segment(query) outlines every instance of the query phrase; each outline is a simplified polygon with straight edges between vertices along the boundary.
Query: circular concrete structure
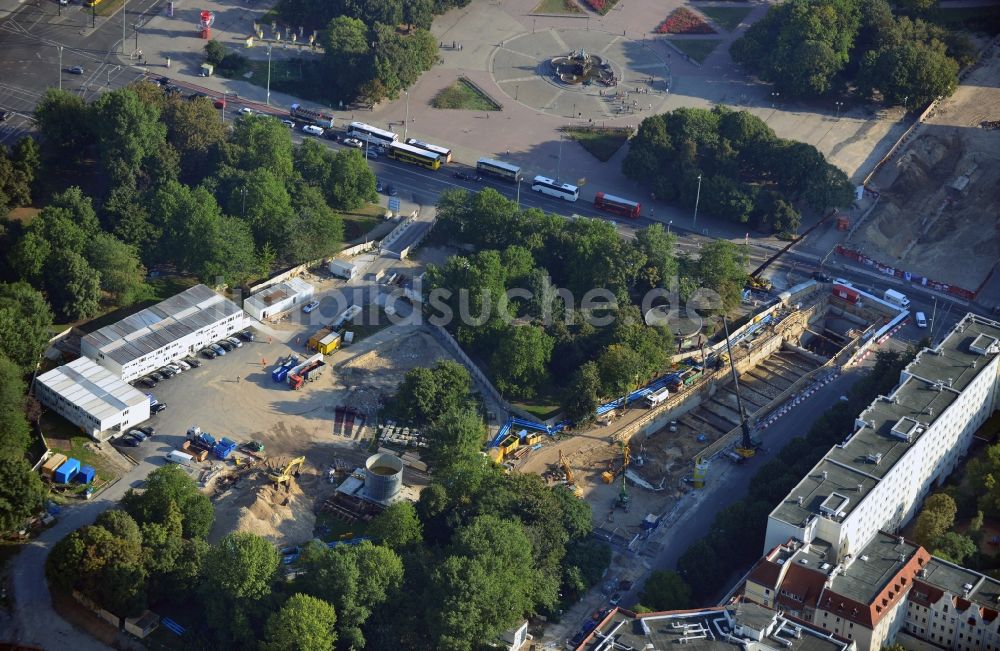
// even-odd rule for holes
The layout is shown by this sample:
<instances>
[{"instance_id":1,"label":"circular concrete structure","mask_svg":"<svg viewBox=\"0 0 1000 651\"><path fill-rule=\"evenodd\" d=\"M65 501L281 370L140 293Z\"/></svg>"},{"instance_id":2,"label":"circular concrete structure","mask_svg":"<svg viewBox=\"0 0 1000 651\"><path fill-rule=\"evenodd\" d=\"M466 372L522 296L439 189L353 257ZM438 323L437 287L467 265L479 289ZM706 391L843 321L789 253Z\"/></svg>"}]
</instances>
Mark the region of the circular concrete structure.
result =
<instances>
[{"instance_id":1,"label":"circular concrete structure","mask_svg":"<svg viewBox=\"0 0 1000 651\"><path fill-rule=\"evenodd\" d=\"M397 496L402 487L403 462L397 457L390 454L374 454L365 461L365 476L364 493L370 499L380 502L388 502Z\"/></svg>"}]
</instances>

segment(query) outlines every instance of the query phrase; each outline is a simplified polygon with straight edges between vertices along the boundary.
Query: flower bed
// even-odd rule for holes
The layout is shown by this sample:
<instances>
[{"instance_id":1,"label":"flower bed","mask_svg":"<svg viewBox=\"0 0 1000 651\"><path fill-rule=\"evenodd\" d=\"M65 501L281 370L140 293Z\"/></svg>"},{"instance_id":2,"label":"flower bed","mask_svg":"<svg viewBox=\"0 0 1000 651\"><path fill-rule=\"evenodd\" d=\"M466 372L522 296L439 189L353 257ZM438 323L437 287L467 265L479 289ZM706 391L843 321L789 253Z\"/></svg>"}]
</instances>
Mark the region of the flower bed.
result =
<instances>
[{"instance_id":1,"label":"flower bed","mask_svg":"<svg viewBox=\"0 0 1000 651\"><path fill-rule=\"evenodd\" d=\"M655 32L659 34L713 34L717 32L699 15L683 6L674 11L662 22L657 27ZM588 0L600 2L601 0Z\"/></svg>"},{"instance_id":2,"label":"flower bed","mask_svg":"<svg viewBox=\"0 0 1000 651\"><path fill-rule=\"evenodd\" d=\"M589 7L594 11L602 15L606 14L614 7L618 0L584 0Z\"/></svg>"}]
</instances>

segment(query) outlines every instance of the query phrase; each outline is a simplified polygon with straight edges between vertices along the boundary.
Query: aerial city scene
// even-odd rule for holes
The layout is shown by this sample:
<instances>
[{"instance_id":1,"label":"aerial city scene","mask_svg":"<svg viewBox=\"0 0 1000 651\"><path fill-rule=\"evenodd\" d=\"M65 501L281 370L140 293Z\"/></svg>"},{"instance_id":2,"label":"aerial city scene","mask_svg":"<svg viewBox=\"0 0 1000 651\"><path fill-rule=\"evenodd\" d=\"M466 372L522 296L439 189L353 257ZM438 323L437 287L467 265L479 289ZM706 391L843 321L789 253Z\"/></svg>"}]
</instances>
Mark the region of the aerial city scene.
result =
<instances>
[{"instance_id":1,"label":"aerial city scene","mask_svg":"<svg viewBox=\"0 0 1000 651\"><path fill-rule=\"evenodd\" d=\"M194 650L329 651L698 651L1000 651L1000 0L0 0L0 651Z\"/></svg>"}]
</instances>

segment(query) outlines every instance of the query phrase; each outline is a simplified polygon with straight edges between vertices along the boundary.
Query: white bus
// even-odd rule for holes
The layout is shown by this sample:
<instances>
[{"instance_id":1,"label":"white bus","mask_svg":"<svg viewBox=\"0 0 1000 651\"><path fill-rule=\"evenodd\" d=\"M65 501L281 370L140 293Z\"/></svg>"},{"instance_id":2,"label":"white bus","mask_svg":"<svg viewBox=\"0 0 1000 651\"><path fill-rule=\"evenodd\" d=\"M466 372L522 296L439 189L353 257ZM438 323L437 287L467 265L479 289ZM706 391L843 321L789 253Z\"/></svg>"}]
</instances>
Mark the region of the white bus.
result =
<instances>
[{"instance_id":1,"label":"white bus","mask_svg":"<svg viewBox=\"0 0 1000 651\"><path fill-rule=\"evenodd\" d=\"M424 142L413 138L410 138L405 141L407 144L439 155L442 163L450 163L452 160L452 151L445 147Z\"/></svg>"},{"instance_id":2,"label":"white bus","mask_svg":"<svg viewBox=\"0 0 1000 651\"><path fill-rule=\"evenodd\" d=\"M533 180L532 185L532 190L551 196L561 198L568 201L575 202L579 196L579 187L569 184L560 183L550 178L540 176L536 176Z\"/></svg>"},{"instance_id":3,"label":"white bus","mask_svg":"<svg viewBox=\"0 0 1000 651\"><path fill-rule=\"evenodd\" d=\"M358 122L351 122L347 130L347 136L355 138L367 142L372 145L386 146L398 140L397 134L387 131L379 129L370 125Z\"/></svg>"},{"instance_id":4,"label":"white bus","mask_svg":"<svg viewBox=\"0 0 1000 651\"><path fill-rule=\"evenodd\" d=\"M520 181L522 177L520 167L492 159L482 158L477 163L477 172L481 174L490 175L505 180L516 183Z\"/></svg>"}]
</instances>

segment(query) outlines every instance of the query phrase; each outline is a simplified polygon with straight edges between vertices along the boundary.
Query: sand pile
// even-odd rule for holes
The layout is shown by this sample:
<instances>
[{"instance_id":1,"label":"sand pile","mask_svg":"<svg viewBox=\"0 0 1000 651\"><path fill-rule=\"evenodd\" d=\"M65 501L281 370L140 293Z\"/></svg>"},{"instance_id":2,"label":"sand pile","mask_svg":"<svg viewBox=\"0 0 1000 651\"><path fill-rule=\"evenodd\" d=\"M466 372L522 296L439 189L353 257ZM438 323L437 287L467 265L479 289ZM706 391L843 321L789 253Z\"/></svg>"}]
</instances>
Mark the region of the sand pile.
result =
<instances>
[{"instance_id":1,"label":"sand pile","mask_svg":"<svg viewBox=\"0 0 1000 651\"><path fill-rule=\"evenodd\" d=\"M256 534L279 546L284 546L302 543L312 538L316 520L312 507L312 500L303 494L296 481L292 481L289 487L276 488L268 480L254 487L247 487L235 504L235 529Z\"/></svg>"}]
</instances>

